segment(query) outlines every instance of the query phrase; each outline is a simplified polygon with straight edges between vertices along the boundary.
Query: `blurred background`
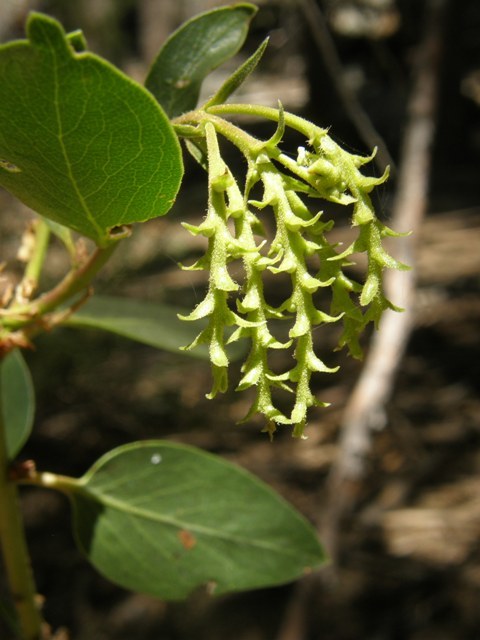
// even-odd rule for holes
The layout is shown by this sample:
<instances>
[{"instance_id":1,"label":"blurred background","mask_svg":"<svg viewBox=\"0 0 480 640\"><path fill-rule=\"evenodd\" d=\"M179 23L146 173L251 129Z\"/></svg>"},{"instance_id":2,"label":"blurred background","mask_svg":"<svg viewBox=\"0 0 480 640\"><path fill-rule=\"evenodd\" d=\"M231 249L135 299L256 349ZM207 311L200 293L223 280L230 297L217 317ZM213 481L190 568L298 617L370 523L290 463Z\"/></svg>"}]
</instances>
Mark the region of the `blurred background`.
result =
<instances>
[{"instance_id":1,"label":"blurred background","mask_svg":"<svg viewBox=\"0 0 480 640\"><path fill-rule=\"evenodd\" d=\"M167 604L117 588L97 575L75 550L68 523L68 503L60 496L37 490L24 492L24 504L38 587L45 600L45 615L54 628L67 627L73 640L476 640L480 637L480 113L480 2L471 0L260 0L249 38L236 60L214 72L203 89L206 96L269 35L270 43L262 63L235 100L284 107L329 128L334 139L359 154L380 147L372 172L378 173L389 163L393 177L378 190L377 206L383 222L415 231L407 248L416 267L408 308L409 325L400 327L403 348L388 360L391 374L383 400L373 398L370 411L381 415L367 421L360 465L350 469L352 414L357 416L354 391L365 364L331 352L335 327L319 331L317 348L329 363L342 365L337 376L318 376L318 397L333 404L311 414L306 441L293 441L288 429L278 432L272 445L257 422L236 426L246 410L246 400L232 391L212 402L204 399L211 386L208 364L179 355L162 353L103 334L62 331L43 337L28 358L38 392L37 426L24 454L42 469L79 476L107 449L137 439L160 437L198 445L243 465L274 487L316 525L333 559L329 567L297 584L212 600L201 590L184 603ZM40 10L60 19L67 30L83 29L90 47L141 82L167 34L193 15L223 3L203 0L0 0L0 41L24 37L24 20L30 9ZM141 226L99 278L98 291L190 306L200 300L205 274L179 271L177 262L191 263L202 247L179 226L180 220L200 220L205 210L205 178L192 161L185 157L188 185L168 217ZM7 276L19 272L16 250L30 211L0 190L0 246ZM54 245L45 276L53 281L62 270L62 251ZM338 215L337 240L347 242L352 234L343 213L331 208L331 215ZM247 125L259 137L271 135L271 126L253 121ZM361 263L353 271L362 278Z\"/></svg>"}]
</instances>

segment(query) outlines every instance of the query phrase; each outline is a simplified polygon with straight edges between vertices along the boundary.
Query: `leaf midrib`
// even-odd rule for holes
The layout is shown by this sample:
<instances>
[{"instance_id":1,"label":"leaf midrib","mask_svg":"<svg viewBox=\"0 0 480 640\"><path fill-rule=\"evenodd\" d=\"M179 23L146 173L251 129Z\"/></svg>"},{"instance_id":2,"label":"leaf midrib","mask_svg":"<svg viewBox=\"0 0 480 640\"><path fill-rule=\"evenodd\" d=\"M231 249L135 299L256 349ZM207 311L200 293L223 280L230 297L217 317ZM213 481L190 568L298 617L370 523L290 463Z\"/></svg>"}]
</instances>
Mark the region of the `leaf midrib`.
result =
<instances>
[{"instance_id":1,"label":"leaf midrib","mask_svg":"<svg viewBox=\"0 0 480 640\"><path fill-rule=\"evenodd\" d=\"M103 234L101 228L96 221L81 192L75 177L74 177L68 153L63 138L63 126L60 109L59 80L59 75L58 62L55 53L53 56L54 82L54 105L57 124L57 136L67 171L68 176L81 207L90 223L95 231L98 238L101 238Z\"/></svg>"},{"instance_id":2,"label":"leaf midrib","mask_svg":"<svg viewBox=\"0 0 480 640\"><path fill-rule=\"evenodd\" d=\"M280 554L287 555L294 557L298 556L298 550L291 551L286 547L253 540L224 532L219 533L217 529L213 529L206 526L179 520L170 516L163 515L133 506L110 495L104 494L99 491L94 491L85 484L78 493L94 500L101 505L111 508L123 513L135 516L151 521L172 526L180 529L188 529L189 532L200 534L216 539L220 539L233 544L241 544L276 552Z\"/></svg>"}]
</instances>

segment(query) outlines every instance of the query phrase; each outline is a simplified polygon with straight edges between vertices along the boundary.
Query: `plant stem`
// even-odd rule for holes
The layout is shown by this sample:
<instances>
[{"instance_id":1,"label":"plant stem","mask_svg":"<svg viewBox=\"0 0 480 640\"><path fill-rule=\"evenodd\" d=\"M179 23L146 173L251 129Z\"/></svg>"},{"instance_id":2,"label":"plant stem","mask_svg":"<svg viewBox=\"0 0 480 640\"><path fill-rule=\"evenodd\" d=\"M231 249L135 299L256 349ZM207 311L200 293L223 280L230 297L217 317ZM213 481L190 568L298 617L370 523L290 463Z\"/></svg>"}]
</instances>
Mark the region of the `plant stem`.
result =
<instances>
[{"instance_id":1,"label":"plant stem","mask_svg":"<svg viewBox=\"0 0 480 640\"><path fill-rule=\"evenodd\" d=\"M118 245L118 243L114 243L104 248L97 248L83 265L67 274L65 278L53 289L34 301L30 310L33 314L42 316L51 311L56 309L69 299L83 291L90 286L91 282L98 272L110 258L112 254Z\"/></svg>"},{"instance_id":2,"label":"plant stem","mask_svg":"<svg viewBox=\"0 0 480 640\"><path fill-rule=\"evenodd\" d=\"M40 317L56 309L71 298L88 289L94 277L110 258L119 242L115 242L104 248L97 248L80 267L71 270L56 287L31 302L20 307L13 307L2 312L3 317L2 324L6 329L15 330L30 324Z\"/></svg>"},{"instance_id":3,"label":"plant stem","mask_svg":"<svg viewBox=\"0 0 480 640\"><path fill-rule=\"evenodd\" d=\"M40 219L36 221L35 232L35 246L26 268L25 270L24 279L31 282L34 291L37 288L41 272L45 259L50 237L50 229L44 220Z\"/></svg>"},{"instance_id":4,"label":"plant stem","mask_svg":"<svg viewBox=\"0 0 480 640\"><path fill-rule=\"evenodd\" d=\"M278 122L280 117L280 113L279 109L258 105L245 104L227 103L228 104L216 105L208 108L207 113L217 115L241 115L254 116L271 120ZM303 134L308 138L311 134L312 128L327 132L305 119L288 112L284 112L285 124L289 127Z\"/></svg>"},{"instance_id":5,"label":"plant stem","mask_svg":"<svg viewBox=\"0 0 480 640\"><path fill-rule=\"evenodd\" d=\"M40 277L47 251L50 237L50 230L45 221L40 219L33 221L29 227L22 244L26 242L28 249L28 257L22 280L16 287L14 301L10 306L10 310L25 306L31 299L37 290ZM28 247L33 241L33 248Z\"/></svg>"},{"instance_id":6,"label":"plant stem","mask_svg":"<svg viewBox=\"0 0 480 640\"><path fill-rule=\"evenodd\" d=\"M182 134L186 127L190 127L192 124L211 123L217 131L236 146L247 158L257 150L261 150L263 143L232 123L209 112L201 110L195 110L187 113L173 120L178 136L195 137L191 135Z\"/></svg>"},{"instance_id":7,"label":"plant stem","mask_svg":"<svg viewBox=\"0 0 480 640\"><path fill-rule=\"evenodd\" d=\"M14 482L8 478L8 471L9 463L7 453L5 428L0 405L0 539L7 576L15 608L17 612L20 631L22 640L40 640L42 632L42 620L39 609L36 603L36 590L30 563L30 558L26 542L22 516L19 501L18 491Z\"/></svg>"},{"instance_id":8,"label":"plant stem","mask_svg":"<svg viewBox=\"0 0 480 640\"><path fill-rule=\"evenodd\" d=\"M68 476L66 476L49 472L40 472L33 470L28 473L25 477L19 479L19 483L55 490L61 492L67 496L70 496L73 492L77 492L81 491L82 484L82 480Z\"/></svg>"},{"instance_id":9,"label":"plant stem","mask_svg":"<svg viewBox=\"0 0 480 640\"><path fill-rule=\"evenodd\" d=\"M177 128L178 135L182 136L182 126L190 133L189 125L210 122L220 134L231 142L244 154L247 159L253 159L268 146L270 156L275 158L295 174L299 175L299 164L286 156L276 147L279 141L272 144L257 139L222 117L224 115L242 115L253 116L267 119L277 123L282 122L282 133L284 124L305 136L307 141L313 137L325 135L327 131L300 117L280 109L260 105L227 103L220 105L214 105L205 110L198 110L189 112L177 118L173 121ZM277 129L274 139L279 134ZM306 180L305 176L299 176Z\"/></svg>"}]
</instances>

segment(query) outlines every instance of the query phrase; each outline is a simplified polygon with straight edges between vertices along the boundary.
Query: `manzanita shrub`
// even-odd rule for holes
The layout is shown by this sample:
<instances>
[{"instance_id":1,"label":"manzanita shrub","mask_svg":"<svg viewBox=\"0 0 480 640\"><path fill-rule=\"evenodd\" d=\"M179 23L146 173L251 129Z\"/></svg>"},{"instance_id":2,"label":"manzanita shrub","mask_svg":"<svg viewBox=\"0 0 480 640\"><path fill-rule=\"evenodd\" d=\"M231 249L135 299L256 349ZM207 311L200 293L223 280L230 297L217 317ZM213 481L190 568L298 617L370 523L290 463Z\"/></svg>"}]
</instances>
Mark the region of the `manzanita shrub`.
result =
<instances>
[{"instance_id":1,"label":"manzanita shrub","mask_svg":"<svg viewBox=\"0 0 480 640\"><path fill-rule=\"evenodd\" d=\"M71 501L75 539L88 560L105 576L125 587L167 599L181 599L202 584L216 594L289 582L325 562L324 553L313 528L273 491L246 472L204 451L160 440L137 442L109 451L80 478L57 475L17 460L34 424L35 394L22 350L30 348L37 335L62 325L100 328L163 349L193 351L201 344L214 373L210 398L228 388L229 343L249 344L237 390L250 390L252 401L246 420L255 413L263 414L270 435L278 425L290 425L293 435L303 437L308 409L319 404L311 389L312 374L335 371L315 353L312 332L325 323L339 323L338 348L346 346L353 356L360 356L359 336L369 322L378 323L383 310L391 305L382 292L383 268L403 268L382 248L382 238L394 234L377 219L369 194L387 178L366 176L361 169L373 158L350 154L333 141L328 131L282 109L225 102L256 67L268 43L264 42L203 105L197 106L203 78L239 51L257 8L243 2L204 13L184 24L164 43L142 86L90 51L81 31L67 34L56 20L39 13L30 14L26 27L27 38L0 46L0 184L37 214L29 232L30 248L23 277L4 290L0 315L0 536L13 606L12 637L28 640L50 637L38 608L17 498L17 485L26 483L63 491ZM189 313L151 303L91 295L93 279L115 251L121 251L135 224L168 214L183 182L181 141L208 174L208 213L197 225L185 224L187 232L206 238L206 253L189 268L208 271L208 286L203 300ZM328 240L334 221L324 219L319 203L349 206L357 238L348 248L340 248ZM61 280L48 291L37 290L53 233L63 244L71 264ZM291 282L287 298L275 308L265 301L265 274ZM274 122L268 140L258 139L234 123L243 114ZM363 284L345 274L354 254L366 253L369 271ZM221 152L229 144L245 159L243 176L229 166ZM293 358L291 368L277 372L271 364L271 350L287 350ZM294 155L281 147L286 130L295 131L303 142ZM283 393L292 398L290 411L280 409L277 399ZM328 308L320 306L318 291L330 291ZM266 219L275 230L271 237L263 231Z\"/></svg>"}]
</instances>

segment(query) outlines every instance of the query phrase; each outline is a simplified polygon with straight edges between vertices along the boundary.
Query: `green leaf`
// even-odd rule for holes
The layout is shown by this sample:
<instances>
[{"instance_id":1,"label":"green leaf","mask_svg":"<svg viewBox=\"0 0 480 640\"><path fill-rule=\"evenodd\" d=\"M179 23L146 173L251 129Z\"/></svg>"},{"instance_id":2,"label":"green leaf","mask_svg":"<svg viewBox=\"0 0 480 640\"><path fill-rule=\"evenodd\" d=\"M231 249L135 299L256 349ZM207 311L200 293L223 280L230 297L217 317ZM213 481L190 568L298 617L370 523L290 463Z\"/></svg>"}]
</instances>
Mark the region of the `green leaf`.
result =
<instances>
[{"instance_id":1,"label":"green leaf","mask_svg":"<svg viewBox=\"0 0 480 640\"><path fill-rule=\"evenodd\" d=\"M32 430L35 410L35 398L33 385L28 368L19 350L13 350L0 362L0 403L2 418L5 428L7 448L7 453L10 460L14 459L18 454L27 440Z\"/></svg>"},{"instance_id":2,"label":"green leaf","mask_svg":"<svg viewBox=\"0 0 480 640\"><path fill-rule=\"evenodd\" d=\"M204 141L199 141L195 140L185 139L185 145L190 154L205 171L208 171L208 155L206 146Z\"/></svg>"},{"instance_id":3,"label":"green leaf","mask_svg":"<svg viewBox=\"0 0 480 640\"><path fill-rule=\"evenodd\" d=\"M170 36L160 51L149 72L145 85L172 118L196 107L203 79L214 69L229 59L240 49L246 38L250 22L257 10L256 6L246 3L239 3L206 12L189 20Z\"/></svg>"},{"instance_id":4,"label":"green leaf","mask_svg":"<svg viewBox=\"0 0 480 640\"><path fill-rule=\"evenodd\" d=\"M178 353L186 353L180 348L192 341L198 332L198 327L182 322L176 315L186 311L176 307L118 297L95 295L89 302L66 320L65 325L77 328L89 328L105 330L121 336L156 348ZM198 357L202 359L208 359L208 347L199 348L198 354L190 353L192 357Z\"/></svg>"},{"instance_id":5,"label":"green leaf","mask_svg":"<svg viewBox=\"0 0 480 640\"><path fill-rule=\"evenodd\" d=\"M262 58L268 44L269 39L267 37L257 49L254 54L247 59L225 82L215 94L215 95L206 102L204 106L205 109L211 106L224 103L245 81L255 69Z\"/></svg>"},{"instance_id":6,"label":"green leaf","mask_svg":"<svg viewBox=\"0 0 480 640\"><path fill-rule=\"evenodd\" d=\"M188 313L184 308L112 296L105 296L95 295L88 303L66 319L64 324L71 327L80 328L101 329L156 348L205 360L209 359L207 346L200 346L196 351L186 351L182 348L193 341L198 333L199 323L193 324L182 322L177 316ZM228 353L230 360L235 360L244 355L246 349L244 345L236 344L228 347Z\"/></svg>"},{"instance_id":7,"label":"green leaf","mask_svg":"<svg viewBox=\"0 0 480 640\"><path fill-rule=\"evenodd\" d=\"M288 582L325 563L325 556L313 527L278 495L249 473L214 455L183 445L160 441L144 441L120 447L105 455L78 481L69 480L64 488L70 495L73 506L73 528L78 545L95 567L108 578L124 587L170 600L184 599L194 588L207 584L215 594L264 587Z\"/></svg>"},{"instance_id":8,"label":"green leaf","mask_svg":"<svg viewBox=\"0 0 480 640\"><path fill-rule=\"evenodd\" d=\"M80 46L78 34L69 39L57 21L38 13L31 13L27 23L28 40L15 41L0 47L0 184L38 213L93 239L100 247L110 243L110 230L116 226L140 222L165 214L173 203L181 181L182 167L179 143L164 113L149 92L100 57L90 53L76 51L75 46Z\"/></svg>"}]
</instances>

